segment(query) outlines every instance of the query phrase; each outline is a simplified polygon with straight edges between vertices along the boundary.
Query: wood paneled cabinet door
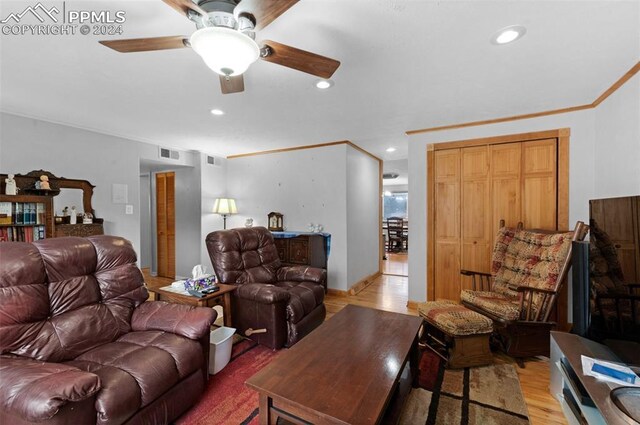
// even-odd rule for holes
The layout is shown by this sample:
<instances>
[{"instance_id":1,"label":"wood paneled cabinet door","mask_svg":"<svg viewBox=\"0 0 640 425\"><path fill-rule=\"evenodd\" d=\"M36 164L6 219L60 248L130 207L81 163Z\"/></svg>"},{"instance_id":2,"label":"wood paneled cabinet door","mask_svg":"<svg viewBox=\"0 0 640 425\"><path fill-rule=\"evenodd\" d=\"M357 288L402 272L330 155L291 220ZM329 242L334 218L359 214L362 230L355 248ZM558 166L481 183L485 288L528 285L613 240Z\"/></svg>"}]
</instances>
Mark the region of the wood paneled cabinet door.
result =
<instances>
[{"instance_id":1,"label":"wood paneled cabinet door","mask_svg":"<svg viewBox=\"0 0 640 425\"><path fill-rule=\"evenodd\" d=\"M459 298L461 280L459 271L460 267L460 148L435 152L435 197L438 201L435 205L435 277L437 282L436 289L436 298L455 299Z\"/></svg>"},{"instance_id":2,"label":"wood paneled cabinet door","mask_svg":"<svg viewBox=\"0 0 640 425\"><path fill-rule=\"evenodd\" d=\"M434 297L459 301L460 289L471 289L471 278L460 276L460 269L464 269L489 273L493 248L500 220L504 220L507 226L515 227L521 221L526 228L557 230L558 194L558 183L557 138L464 147L437 150L433 153L434 240L433 271Z\"/></svg>"},{"instance_id":3,"label":"wood paneled cabinet door","mask_svg":"<svg viewBox=\"0 0 640 425\"><path fill-rule=\"evenodd\" d=\"M595 221L598 227L607 233L614 245L623 274L625 283L640 283L640 196L614 198L594 200L590 201L590 219Z\"/></svg>"}]
</instances>

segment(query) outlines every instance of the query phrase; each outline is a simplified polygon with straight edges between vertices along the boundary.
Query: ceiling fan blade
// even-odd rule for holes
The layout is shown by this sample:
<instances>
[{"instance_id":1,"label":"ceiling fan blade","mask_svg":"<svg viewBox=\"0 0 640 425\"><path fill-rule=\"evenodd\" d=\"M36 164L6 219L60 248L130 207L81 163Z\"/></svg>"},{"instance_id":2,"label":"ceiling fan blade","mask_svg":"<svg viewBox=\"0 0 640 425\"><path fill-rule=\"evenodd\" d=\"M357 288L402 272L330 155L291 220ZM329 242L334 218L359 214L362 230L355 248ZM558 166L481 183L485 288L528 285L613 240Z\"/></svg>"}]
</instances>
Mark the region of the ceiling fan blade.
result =
<instances>
[{"instance_id":1,"label":"ceiling fan blade","mask_svg":"<svg viewBox=\"0 0 640 425\"><path fill-rule=\"evenodd\" d=\"M164 37L145 38L133 39L109 40L98 41L99 43L117 51L123 53L161 50L183 48L188 46L184 43L189 37L181 36L168 36Z\"/></svg>"},{"instance_id":2,"label":"ceiling fan blade","mask_svg":"<svg viewBox=\"0 0 640 425\"><path fill-rule=\"evenodd\" d=\"M201 8L197 4L190 0L161 0L186 17L188 17L188 11L189 9L201 15L206 15L206 12Z\"/></svg>"},{"instance_id":3,"label":"ceiling fan blade","mask_svg":"<svg viewBox=\"0 0 640 425\"><path fill-rule=\"evenodd\" d=\"M323 78L330 78L340 65L339 61L289 46L272 41L267 40L262 43L271 52L266 56L260 58L263 60L291 68Z\"/></svg>"},{"instance_id":4,"label":"ceiling fan blade","mask_svg":"<svg viewBox=\"0 0 640 425\"><path fill-rule=\"evenodd\" d=\"M300 0L241 0L241 1L233 12L237 16L244 12L252 14L256 20L255 30L258 31L264 28L298 2Z\"/></svg>"},{"instance_id":5,"label":"ceiling fan blade","mask_svg":"<svg viewBox=\"0 0 640 425\"><path fill-rule=\"evenodd\" d=\"M228 94L242 92L244 91L244 80L242 75L227 77L221 75L219 76L220 80L221 90L223 94Z\"/></svg>"}]
</instances>

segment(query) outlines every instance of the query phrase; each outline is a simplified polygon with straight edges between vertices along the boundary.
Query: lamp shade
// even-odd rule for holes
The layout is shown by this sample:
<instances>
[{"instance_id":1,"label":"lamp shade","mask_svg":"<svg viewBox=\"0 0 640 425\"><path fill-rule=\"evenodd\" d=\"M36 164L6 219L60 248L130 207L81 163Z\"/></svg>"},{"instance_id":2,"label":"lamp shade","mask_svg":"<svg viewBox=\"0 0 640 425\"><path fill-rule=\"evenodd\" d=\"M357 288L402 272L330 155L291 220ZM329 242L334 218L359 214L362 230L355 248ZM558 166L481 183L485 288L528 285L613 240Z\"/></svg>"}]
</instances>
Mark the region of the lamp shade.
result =
<instances>
[{"instance_id":1,"label":"lamp shade","mask_svg":"<svg viewBox=\"0 0 640 425\"><path fill-rule=\"evenodd\" d=\"M221 214L225 215L230 214L236 214L237 210L235 200L230 198L219 198L215 200L213 209L213 213Z\"/></svg>"},{"instance_id":2,"label":"lamp shade","mask_svg":"<svg viewBox=\"0 0 640 425\"><path fill-rule=\"evenodd\" d=\"M245 72L251 64L258 59L260 52L259 48L255 41L250 37L238 31L229 28L221 27L206 27L198 30L191 35L190 40L191 47L202 57L207 66L217 73L224 76L236 76Z\"/></svg>"}]
</instances>

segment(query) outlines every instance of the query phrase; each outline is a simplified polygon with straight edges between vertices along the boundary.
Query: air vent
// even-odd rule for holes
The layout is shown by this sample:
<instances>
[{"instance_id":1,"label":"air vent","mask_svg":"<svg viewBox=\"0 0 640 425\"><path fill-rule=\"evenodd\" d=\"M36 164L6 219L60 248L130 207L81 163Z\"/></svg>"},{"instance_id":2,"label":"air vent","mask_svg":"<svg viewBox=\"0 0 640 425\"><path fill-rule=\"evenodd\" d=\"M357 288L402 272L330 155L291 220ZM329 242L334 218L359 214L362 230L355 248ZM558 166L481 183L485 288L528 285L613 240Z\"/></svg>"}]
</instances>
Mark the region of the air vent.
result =
<instances>
[{"instance_id":1,"label":"air vent","mask_svg":"<svg viewBox=\"0 0 640 425\"><path fill-rule=\"evenodd\" d=\"M399 177L399 174L394 172L389 172L391 173L384 173L383 175L383 179L394 179Z\"/></svg>"},{"instance_id":2,"label":"air vent","mask_svg":"<svg viewBox=\"0 0 640 425\"><path fill-rule=\"evenodd\" d=\"M164 148L160 147L159 150L159 154L160 158L178 160L180 157L179 151L172 150L167 148Z\"/></svg>"},{"instance_id":3,"label":"air vent","mask_svg":"<svg viewBox=\"0 0 640 425\"><path fill-rule=\"evenodd\" d=\"M218 166L218 167L222 165L222 161L220 157L216 157L208 155L206 157L206 164L209 165L214 166Z\"/></svg>"}]
</instances>

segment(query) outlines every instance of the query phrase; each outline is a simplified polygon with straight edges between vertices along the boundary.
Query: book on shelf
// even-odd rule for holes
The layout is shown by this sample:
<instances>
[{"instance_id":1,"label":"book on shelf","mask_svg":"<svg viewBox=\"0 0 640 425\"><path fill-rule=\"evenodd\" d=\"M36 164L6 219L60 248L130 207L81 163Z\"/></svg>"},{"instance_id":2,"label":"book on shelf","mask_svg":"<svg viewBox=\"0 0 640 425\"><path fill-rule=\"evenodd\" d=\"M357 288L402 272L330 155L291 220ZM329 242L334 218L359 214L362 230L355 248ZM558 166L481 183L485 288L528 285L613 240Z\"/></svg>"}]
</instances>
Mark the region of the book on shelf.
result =
<instances>
[{"instance_id":1,"label":"book on shelf","mask_svg":"<svg viewBox=\"0 0 640 425\"><path fill-rule=\"evenodd\" d=\"M45 225L36 225L34 226L18 226L0 227L0 242L32 242L46 238Z\"/></svg>"},{"instance_id":2,"label":"book on shelf","mask_svg":"<svg viewBox=\"0 0 640 425\"><path fill-rule=\"evenodd\" d=\"M37 203L36 206L36 224L41 225L39 224L44 224L46 220L46 215L45 204L43 203Z\"/></svg>"},{"instance_id":3,"label":"book on shelf","mask_svg":"<svg viewBox=\"0 0 640 425\"><path fill-rule=\"evenodd\" d=\"M10 202L0 202L0 224L12 224L12 218L13 220L12 211L12 203Z\"/></svg>"},{"instance_id":4,"label":"book on shelf","mask_svg":"<svg viewBox=\"0 0 640 425\"><path fill-rule=\"evenodd\" d=\"M23 224L24 222L24 215L23 208L24 204L22 203L15 203L14 206L14 217L13 224Z\"/></svg>"}]
</instances>

